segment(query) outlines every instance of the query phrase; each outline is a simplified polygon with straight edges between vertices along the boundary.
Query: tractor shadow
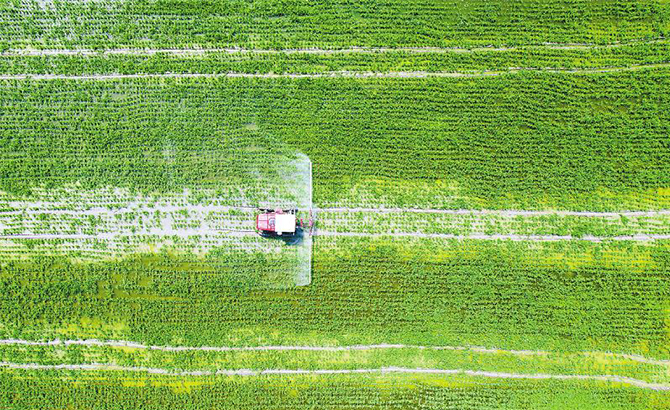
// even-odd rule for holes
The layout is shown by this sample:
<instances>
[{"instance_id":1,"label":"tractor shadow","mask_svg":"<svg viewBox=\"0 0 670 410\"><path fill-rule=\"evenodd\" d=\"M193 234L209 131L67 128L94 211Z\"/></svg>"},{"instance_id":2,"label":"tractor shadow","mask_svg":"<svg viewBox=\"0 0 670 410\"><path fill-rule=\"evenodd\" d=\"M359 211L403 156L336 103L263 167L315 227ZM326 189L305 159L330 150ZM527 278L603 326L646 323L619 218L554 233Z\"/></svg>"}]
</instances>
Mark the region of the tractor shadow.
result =
<instances>
[{"instance_id":1,"label":"tractor shadow","mask_svg":"<svg viewBox=\"0 0 670 410\"><path fill-rule=\"evenodd\" d=\"M282 236L276 235L266 234L262 233L261 236L268 239L272 240L283 241L287 245L292 246L296 246L302 244L304 240L304 231L301 227L297 227L295 233L292 235L280 235Z\"/></svg>"}]
</instances>

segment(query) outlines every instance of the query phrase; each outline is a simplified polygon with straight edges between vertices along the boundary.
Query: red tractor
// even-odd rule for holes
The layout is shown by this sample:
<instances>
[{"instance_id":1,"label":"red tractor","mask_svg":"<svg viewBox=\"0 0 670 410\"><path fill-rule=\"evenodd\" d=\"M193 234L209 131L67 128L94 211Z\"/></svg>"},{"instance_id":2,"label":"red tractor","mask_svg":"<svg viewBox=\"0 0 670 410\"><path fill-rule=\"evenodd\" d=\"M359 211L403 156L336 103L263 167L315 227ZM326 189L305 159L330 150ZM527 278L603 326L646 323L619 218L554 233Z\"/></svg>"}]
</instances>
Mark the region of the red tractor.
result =
<instances>
[{"instance_id":1,"label":"red tractor","mask_svg":"<svg viewBox=\"0 0 670 410\"><path fill-rule=\"evenodd\" d=\"M297 218L297 209L286 210L278 209L260 209L260 213L256 216L256 229L261 236L271 238L280 238L288 241L286 243L293 243L293 240L298 241L302 238L304 224L302 220ZM312 227L311 217L309 226Z\"/></svg>"}]
</instances>

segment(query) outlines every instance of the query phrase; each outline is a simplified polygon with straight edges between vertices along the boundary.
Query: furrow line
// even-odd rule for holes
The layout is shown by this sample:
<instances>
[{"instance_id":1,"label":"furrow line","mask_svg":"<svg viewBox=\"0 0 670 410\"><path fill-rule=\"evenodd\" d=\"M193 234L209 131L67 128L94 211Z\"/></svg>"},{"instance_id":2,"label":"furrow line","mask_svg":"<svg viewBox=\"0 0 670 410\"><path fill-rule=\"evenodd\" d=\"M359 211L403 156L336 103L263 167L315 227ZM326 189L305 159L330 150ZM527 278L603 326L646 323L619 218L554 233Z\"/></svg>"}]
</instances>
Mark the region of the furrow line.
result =
<instances>
[{"instance_id":1,"label":"furrow line","mask_svg":"<svg viewBox=\"0 0 670 410\"><path fill-rule=\"evenodd\" d=\"M162 368L122 366L110 364L93 363L89 364L70 364L48 365L29 363L24 364L7 362L0 362L0 367L25 370L59 370L82 371L94 371L98 370L140 372L173 376L214 376L218 375L233 376L311 375L374 374L424 374L447 375L463 375L475 377L498 378L504 379L557 380L583 380L604 381L614 383L621 383L640 388L661 391L670 391L670 385L649 382L628 377L612 375L549 374L539 373L527 374L456 369L418 368L389 367L375 368L345 369L251 369L221 369L214 371L207 370L185 371L173 371Z\"/></svg>"},{"instance_id":2,"label":"furrow line","mask_svg":"<svg viewBox=\"0 0 670 410\"><path fill-rule=\"evenodd\" d=\"M318 351L329 352L395 349L438 350L469 351L480 353L494 354L503 353L518 356L547 356L556 353L540 350L510 350L477 346L447 346L443 345L431 346L404 344L379 344L332 346L280 345L252 346L170 346L148 345L137 342L121 340L101 340L97 339L69 340L34 341L21 339L1 339L0 345L51 346L91 346L131 348L175 352L186 351L212 351L216 352L247 351ZM591 351L583 351L581 352L565 352L569 354L578 354L586 356L603 356L630 360L646 364L670 367L670 359L655 359L633 354Z\"/></svg>"}]
</instances>

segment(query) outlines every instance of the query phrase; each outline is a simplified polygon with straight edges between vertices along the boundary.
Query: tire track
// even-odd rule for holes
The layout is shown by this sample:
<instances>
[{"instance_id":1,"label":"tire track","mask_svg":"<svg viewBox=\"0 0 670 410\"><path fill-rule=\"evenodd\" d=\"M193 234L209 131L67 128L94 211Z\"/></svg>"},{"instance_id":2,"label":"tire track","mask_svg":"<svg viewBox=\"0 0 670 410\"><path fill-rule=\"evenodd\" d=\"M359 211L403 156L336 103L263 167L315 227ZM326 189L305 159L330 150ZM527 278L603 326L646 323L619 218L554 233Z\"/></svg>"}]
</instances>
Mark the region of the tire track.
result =
<instances>
[{"instance_id":1,"label":"tire track","mask_svg":"<svg viewBox=\"0 0 670 410\"><path fill-rule=\"evenodd\" d=\"M264 369L260 370L252 369L221 369L214 371L205 370L187 371L172 371L162 368L121 366L117 365L96 363L86 364L70 364L48 365L29 363L24 364L8 362L0 362L0 366L11 369L32 370L109 371L140 372L172 376L216 376L220 375L229 376L316 375L371 374L423 374L446 375L464 375L474 377L499 378L503 379L558 380L587 380L626 384L638 388L660 391L670 391L670 385L657 383L652 383L628 377L612 375L547 374L541 373L527 374L456 369L418 368L391 367L348 369Z\"/></svg>"},{"instance_id":2,"label":"tire track","mask_svg":"<svg viewBox=\"0 0 670 410\"><path fill-rule=\"evenodd\" d=\"M600 73L623 72L670 67L670 62L656 64L642 65L634 65L623 67L616 67L579 69L535 68L511 67L505 70L469 72L438 72L416 71L376 72L332 71L328 72L305 74L283 73L279 74L273 73L242 73L238 72L218 73L165 73L143 74L103 74L81 75L33 74L0 75L0 80L24 80L28 79L39 80L104 80L127 79L156 78L264 78L268 79L289 78L297 79L312 78L324 78L328 79L339 78L423 78L473 78L492 77L529 71L549 73Z\"/></svg>"},{"instance_id":3,"label":"tire track","mask_svg":"<svg viewBox=\"0 0 670 410\"><path fill-rule=\"evenodd\" d=\"M256 352L263 351L317 351L330 352L396 349L469 351L480 353L493 354L503 353L518 356L547 356L556 353L542 350L512 350L492 348L477 346L431 346L404 344L379 344L331 346L279 345L253 346L169 346L147 345L142 343L122 340L102 340L96 339L74 340L64 340L56 339L49 341L35 341L20 339L1 339L0 345L51 346L92 346L130 348L173 352L188 351L204 351L223 352L246 351ZM587 352L565 352L569 354L580 354L586 356L602 356L629 360L645 364L670 367L670 359L656 359L634 354L585 351Z\"/></svg>"},{"instance_id":4,"label":"tire track","mask_svg":"<svg viewBox=\"0 0 670 410\"><path fill-rule=\"evenodd\" d=\"M580 211L558 210L528 210L462 209L412 208L377 208L355 207L326 207L324 208L312 208L316 212L339 213L374 213L378 214L393 213L418 214L480 215L488 215L512 217L519 216L550 216L548 215L591 217L595 218L604 217L650 217L666 215L670 215L670 209L665 209L645 211L633 211L629 210L615 211ZM256 211L259 207L249 206L203 205L157 205L149 207L142 207L138 206L109 208L95 207L80 210L72 209L42 209L29 207L7 211L0 211L0 216L23 215L40 215L38 214L84 216L112 215L135 212L174 212L179 211L218 212L241 211ZM9 205L14 208L21 207L17 202Z\"/></svg>"},{"instance_id":5,"label":"tire track","mask_svg":"<svg viewBox=\"0 0 670 410\"><path fill-rule=\"evenodd\" d=\"M433 239L466 240L502 240L540 242L571 241L601 242L612 241L623 241L646 242L670 239L670 234L651 234L620 236L598 236L586 235L581 237L568 235L529 235L507 234L472 234L464 235L410 232L369 233L359 232L332 232L316 230L311 236L332 237L364 237L368 238L405 237ZM222 235L229 236L254 236L258 234L253 230L217 229L152 229L145 231L140 231L133 233L122 233L108 232L96 234L27 234L0 235L0 239L37 239L108 240L125 237L152 236L171 237L171 236L184 238Z\"/></svg>"}]
</instances>

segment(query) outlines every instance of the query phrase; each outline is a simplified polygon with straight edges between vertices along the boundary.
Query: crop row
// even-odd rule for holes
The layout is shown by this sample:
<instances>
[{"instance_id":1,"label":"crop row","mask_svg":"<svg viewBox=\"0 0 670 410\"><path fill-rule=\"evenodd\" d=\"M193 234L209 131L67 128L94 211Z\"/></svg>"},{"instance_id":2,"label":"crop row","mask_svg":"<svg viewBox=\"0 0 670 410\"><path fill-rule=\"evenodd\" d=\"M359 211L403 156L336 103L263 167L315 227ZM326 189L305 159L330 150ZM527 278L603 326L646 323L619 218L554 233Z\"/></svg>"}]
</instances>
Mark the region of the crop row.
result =
<instances>
[{"instance_id":1,"label":"crop row","mask_svg":"<svg viewBox=\"0 0 670 410\"><path fill-rule=\"evenodd\" d=\"M309 256L301 247L288 247L279 241L266 241L254 235L245 237L222 235L188 237L147 235L123 236L107 239L56 238L46 239L4 239L0 241L0 251L3 261L0 271L9 275L16 271L47 270L53 267L67 271L82 269L89 272L101 272L108 268L109 275L120 274L133 277L145 277L147 272L160 273L172 272L176 275L213 275L219 283L244 288L277 288L295 286L298 277L309 276L308 268ZM97 294L125 295L131 298L151 298L144 288L134 289L122 289L112 285L107 291ZM116 282L108 278L100 280L99 284ZM102 288L98 285L97 290L102 292Z\"/></svg>"},{"instance_id":2,"label":"crop row","mask_svg":"<svg viewBox=\"0 0 670 410\"><path fill-rule=\"evenodd\" d=\"M347 212L319 211L317 229L328 232L354 232L375 234L413 232L432 234L470 235L475 234L495 235L500 234L511 234L524 236L551 235L579 237L586 236L608 237L619 236L669 234L670 230L670 215L662 214L635 216L580 216L555 214L551 215L521 215L462 213L455 214L433 213L352 211Z\"/></svg>"},{"instance_id":3,"label":"crop row","mask_svg":"<svg viewBox=\"0 0 670 410\"><path fill-rule=\"evenodd\" d=\"M39 235L50 234L62 235L73 234L95 235L111 233L130 234L148 233L158 230L167 235L174 231L185 230L203 232L231 231L236 232L254 230L255 211L253 208L241 210L237 209L231 209L223 211L203 211L187 208L168 210L146 208L138 211L117 212L100 210L93 213L54 213L14 214L4 215L0 213L0 235L10 235L33 234Z\"/></svg>"},{"instance_id":4,"label":"crop row","mask_svg":"<svg viewBox=\"0 0 670 410\"><path fill-rule=\"evenodd\" d=\"M97 215L107 213L114 215L121 214L137 214L154 213L155 211L170 212L182 211L186 209L201 212L213 211L218 212L227 212L234 216L256 206L265 206L264 202L256 202L245 193L252 188L257 189L259 184L268 183L265 187L277 190L283 183L285 188L295 188L286 181L268 181L269 177L256 168L250 168L244 172L245 166L229 165L228 173L234 173L243 186L227 186L235 195L220 189L178 190L167 192L141 192L109 186L90 190L83 189L80 185L67 184L50 186L46 188L37 184L22 196L15 193L5 192L0 193L0 215L10 216L15 215L34 215L43 213L52 215L87 214ZM271 192L265 192L268 201L276 201L280 199L270 196ZM252 159L252 162L264 160L268 158L262 155ZM255 142L251 140L247 143L252 146ZM221 180L220 187L225 184ZM86 175L82 174L81 179Z\"/></svg>"},{"instance_id":5,"label":"crop row","mask_svg":"<svg viewBox=\"0 0 670 410\"><path fill-rule=\"evenodd\" d=\"M624 73L580 74L522 73L494 78L358 79L353 78L295 79L200 78L196 79L143 79L96 81L3 81L0 90L0 189L14 195L28 195L36 187L48 190L79 182L83 189L121 187L146 193L207 189L221 190L221 196L235 198L235 187L245 186L257 202L269 195L252 175L254 167L271 176L273 147L306 153L314 165L314 201L320 207L336 205L456 208L625 210L670 208L670 145L666 142L670 120L669 69L655 69ZM239 164L248 162L258 165L242 172Z\"/></svg>"},{"instance_id":6,"label":"crop row","mask_svg":"<svg viewBox=\"0 0 670 410\"><path fill-rule=\"evenodd\" d=\"M148 2L133 0L120 3L115 1L75 2L7 2L0 7L0 36L3 48L12 47L183 47L237 46L269 48L377 46L526 44L592 42L605 43L667 36L670 11L666 3L657 0L592 2L584 0L531 2L518 0L469 1L465 4L394 0L383 4L367 1L354 3L342 0L319 3L284 2L277 4L258 2L215 3L202 0L185 2L164 1Z\"/></svg>"},{"instance_id":7,"label":"crop row","mask_svg":"<svg viewBox=\"0 0 670 410\"><path fill-rule=\"evenodd\" d=\"M212 253L224 253L234 251L251 253L292 252L278 241L264 241L252 233L245 234L223 231L219 232L215 231L201 233L196 230L186 230L167 232L160 228L156 230L117 231L106 234L43 234L23 233L19 235L5 235L0 241L0 253L4 261L23 260L48 256L61 257L75 261L87 261L91 262L121 258L136 254L168 253L181 255L193 253L199 257L209 256L211 262L217 262Z\"/></svg>"},{"instance_id":8,"label":"crop row","mask_svg":"<svg viewBox=\"0 0 670 410\"><path fill-rule=\"evenodd\" d=\"M208 345L405 343L410 344L480 345L511 349L540 349L554 351L593 350L643 354L658 358L669 358L666 332L669 258L666 241L652 244L616 243L545 243L461 241L410 238L403 242L375 239L318 237L315 242L313 282L309 287L286 290L249 290L248 285L235 286L227 269L202 268L158 254L140 264L135 260L83 265L46 258L3 264L0 277L2 336L30 339L75 338L123 339L155 344ZM250 276L242 257L235 255L231 267L241 282ZM251 265L277 270L259 255L246 256ZM111 292L100 293L100 284L109 284Z\"/></svg>"},{"instance_id":9,"label":"crop row","mask_svg":"<svg viewBox=\"0 0 670 410\"><path fill-rule=\"evenodd\" d=\"M0 406L37 408L49 406L112 409L157 409L169 407L196 409L207 407L226 409L305 409L331 407L342 409L368 408L373 409L439 408L443 409L462 408L494 409L503 407L514 408L582 408L586 405L593 409L611 409L613 403L622 410L642 408L649 409L661 409L669 405L667 392L640 389L612 383L586 380L504 380L462 375L439 375L407 374L266 376L251 378L235 376L173 376L130 374L119 372L105 372L103 381L100 372L77 373L66 371L0 370Z\"/></svg>"},{"instance_id":10,"label":"crop row","mask_svg":"<svg viewBox=\"0 0 670 410\"><path fill-rule=\"evenodd\" d=\"M97 55L46 55L40 56L0 55L0 74L48 74L71 75L99 74L200 73L314 73L343 71L354 72L388 72L411 71L440 72L501 71L519 67L530 69L585 69L658 64L670 61L670 45L665 42L654 42L608 47L593 47L568 49L539 47L514 48L507 50L488 49L440 51L434 52L386 51L381 52L303 53L208 52L196 55L165 53L146 55L101 54Z\"/></svg>"}]
</instances>

